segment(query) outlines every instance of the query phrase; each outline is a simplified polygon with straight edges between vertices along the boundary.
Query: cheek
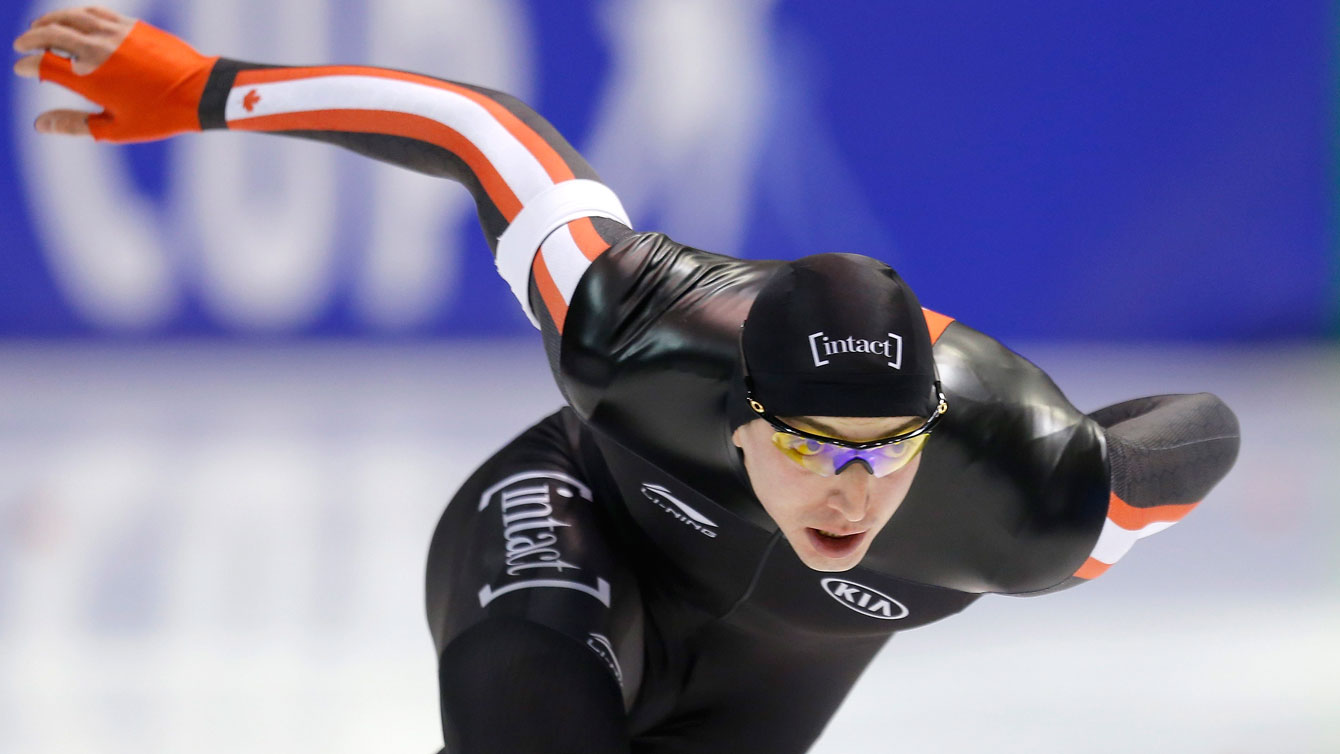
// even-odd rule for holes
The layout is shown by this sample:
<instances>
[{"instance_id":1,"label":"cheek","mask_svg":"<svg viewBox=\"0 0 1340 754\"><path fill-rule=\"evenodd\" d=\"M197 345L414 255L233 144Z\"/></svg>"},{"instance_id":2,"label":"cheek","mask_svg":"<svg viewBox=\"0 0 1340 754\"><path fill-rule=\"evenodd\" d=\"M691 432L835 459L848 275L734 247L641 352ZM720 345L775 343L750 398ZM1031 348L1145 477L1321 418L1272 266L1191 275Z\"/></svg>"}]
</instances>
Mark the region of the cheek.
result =
<instances>
[{"instance_id":1,"label":"cheek","mask_svg":"<svg viewBox=\"0 0 1340 754\"><path fill-rule=\"evenodd\" d=\"M793 512L802 509L808 500L821 500L826 489L825 479L801 468L776 452L764 452L772 448L765 448L753 453L745 452L745 463L753 489L765 509L776 520L787 517Z\"/></svg>"},{"instance_id":2,"label":"cheek","mask_svg":"<svg viewBox=\"0 0 1340 754\"><path fill-rule=\"evenodd\" d=\"M881 497L890 508L889 515L901 505L910 488L920 464L921 457L917 456L907 467L886 477L881 480Z\"/></svg>"},{"instance_id":3,"label":"cheek","mask_svg":"<svg viewBox=\"0 0 1340 754\"><path fill-rule=\"evenodd\" d=\"M908 465L907 467L892 475L899 478L902 489L905 491L910 487L922 461L923 454L918 454Z\"/></svg>"}]
</instances>

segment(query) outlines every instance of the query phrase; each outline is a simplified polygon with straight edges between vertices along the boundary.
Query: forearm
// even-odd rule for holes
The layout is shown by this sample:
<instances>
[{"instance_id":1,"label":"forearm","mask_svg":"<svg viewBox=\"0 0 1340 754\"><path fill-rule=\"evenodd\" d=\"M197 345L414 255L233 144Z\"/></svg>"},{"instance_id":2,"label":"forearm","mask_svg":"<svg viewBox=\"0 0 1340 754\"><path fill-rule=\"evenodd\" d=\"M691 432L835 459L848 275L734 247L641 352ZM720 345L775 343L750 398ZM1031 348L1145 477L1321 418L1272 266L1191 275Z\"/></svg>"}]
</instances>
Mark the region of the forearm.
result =
<instances>
[{"instance_id":1,"label":"forearm","mask_svg":"<svg viewBox=\"0 0 1340 754\"><path fill-rule=\"evenodd\" d=\"M606 667L588 647L546 626L511 618L491 618L472 627L451 641L441 655L439 666L442 724L447 753L480 754L527 752L534 754L627 754L630 750L628 724L619 687Z\"/></svg>"},{"instance_id":2,"label":"forearm","mask_svg":"<svg viewBox=\"0 0 1340 754\"><path fill-rule=\"evenodd\" d=\"M1188 514L1228 472L1237 458L1240 438L1238 421L1232 411L1218 398L1207 393L1188 395L1168 395L1143 398L1116 404L1089 415L1104 428L1110 472L1111 495L1105 525L1090 557L1074 576L1082 580L1095 578L1128 552L1137 540L1168 528Z\"/></svg>"},{"instance_id":3,"label":"forearm","mask_svg":"<svg viewBox=\"0 0 1340 754\"><path fill-rule=\"evenodd\" d=\"M214 66L198 107L201 128L279 133L338 144L378 160L461 182L474 194L486 233L493 244L527 202L557 183L576 179L599 180L594 171L548 122L514 97L484 89L412 73L360 66L276 67L220 59Z\"/></svg>"},{"instance_id":4,"label":"forearm","mask_svg":"<svg viewBox=\"0 0 1340 754\"><path fill-rule=\"evenodd\" d=\"M1127 401L1093 412L1090 416L1105 428L1113 492L1132 507L1146 508L1199 502L1223 478L1236 460L1240 441L1240 431L1236 416L1219 398L1207 393L1184 395L1163 395Z\"/></svg>"},{"instance_id":5,"label":"forearm","mask_svg":"<svg viewBox=\"0 0 1340 754\"><path fill-rule=\"evenodd\" d=\"M379 160L463 183L473 194L486 239L498 256L498 267L538 325L550 323L561 332L566 305L585 267L629 229L617 198L597 182L599 177L552 125L515 97L486 89L405 72L358 66L272 67L221 59L214 66L198 106L201 128L278 133L332 143Z\"/></svg>"},{"instance_id":6,"label":"forearm","mask_svg":"<svg viewBox=\"0 0 1340 754\"><path fill-rule=\"evenodd\" d=\"M497 255L499 268L537 325L561 331L568 299L586 266L627 230L621 206L611 192L596 183L598 176L552 125L516 98L494 91L416 74L370 67L334 66L292 68L263 66L222 59L215 64L199 104L201 128L278 133L332 143L385 162L458 181L472 192L486 239ZM597 225L592 218L614 220Z\"/></svg>"},{"instance_id":7,"label":"forearm","mask_svg":"<svg viewBox=\"0 0 1340 754\"><path fill-rule=\"evenodd\" d=\"M275 67L202 56L183 40L149 25L95 8L60 12L49 27L32 29L19 39L25 49L73 48L78 64L47 52L40 60L40 78L68 87L106 108L97 114L64 113L60 131L115 142L149 141L192 131L221 129L276 133L333 143L386 162L459 181L473 193L488 243L495 251L498 268L533 321L550 335L561 333L568 303L587 266L616 240L632 231L617 197L597 181L593 170L548 122L515 98L490 90L412 73L362 66ZM94 23L107 27L95 38L80 37L76 30ZM36 57L20 67L37 72Z\"/></svg>"}]
</instances>

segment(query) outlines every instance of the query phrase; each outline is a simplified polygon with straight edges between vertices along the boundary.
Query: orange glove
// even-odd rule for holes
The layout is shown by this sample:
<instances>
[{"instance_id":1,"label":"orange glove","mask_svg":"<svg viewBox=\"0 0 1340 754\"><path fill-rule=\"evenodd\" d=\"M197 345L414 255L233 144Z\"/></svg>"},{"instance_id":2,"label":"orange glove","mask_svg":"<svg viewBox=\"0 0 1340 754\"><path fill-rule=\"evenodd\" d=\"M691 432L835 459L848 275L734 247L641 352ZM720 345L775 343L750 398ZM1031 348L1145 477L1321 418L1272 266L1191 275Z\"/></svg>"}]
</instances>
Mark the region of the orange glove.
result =
<instances>
[{"instance_id":1,"label":"orange glove","mask_svg":"<svg viewBox=\"0 0 1340 754\"><path fill-rule=\"evenodd\" d=\"M181 133L201 130L198 112L199 103L217 57L205 58L181 39L140 20L111 56L90 74L81 76L74 73L69 60L47 51L42 58L39 76L41 80L58 83L102 106L104 111L89 117L90 132L96 140L125 143L157 140Z\"/></svg>"}]
</instances>

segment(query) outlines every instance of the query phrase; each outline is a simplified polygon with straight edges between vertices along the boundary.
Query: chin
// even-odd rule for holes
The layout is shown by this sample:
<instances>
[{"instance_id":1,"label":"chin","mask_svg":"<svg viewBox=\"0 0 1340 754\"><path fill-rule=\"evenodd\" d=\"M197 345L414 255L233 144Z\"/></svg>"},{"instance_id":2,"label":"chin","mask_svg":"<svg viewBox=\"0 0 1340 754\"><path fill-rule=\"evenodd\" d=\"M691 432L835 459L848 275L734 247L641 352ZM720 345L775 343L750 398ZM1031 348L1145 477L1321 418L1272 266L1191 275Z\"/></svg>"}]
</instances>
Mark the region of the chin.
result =
<instances>
[{"instance_id":1,"label":"chin","mask_svg":"<svg viewBox=\"0 0 1340 754\"><path fill-rule=\"evenodd\" d=\"M859 563L859 559L855 562L847 564L840 564L832 563L828 558L802 558L802 563L812 570L817 572L834 573L846 572L856 567Z\"/></svg>"}]
</instances>

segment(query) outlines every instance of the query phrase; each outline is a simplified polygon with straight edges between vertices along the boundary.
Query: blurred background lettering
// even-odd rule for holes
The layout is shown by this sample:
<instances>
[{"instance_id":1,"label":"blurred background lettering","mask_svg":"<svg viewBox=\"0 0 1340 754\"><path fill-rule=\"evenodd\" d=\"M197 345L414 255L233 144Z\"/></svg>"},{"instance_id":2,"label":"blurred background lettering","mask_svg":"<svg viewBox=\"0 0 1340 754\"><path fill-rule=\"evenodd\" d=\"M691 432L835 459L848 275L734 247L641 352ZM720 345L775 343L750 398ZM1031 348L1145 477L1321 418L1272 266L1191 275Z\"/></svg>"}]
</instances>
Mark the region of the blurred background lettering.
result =
<instances>
[{"instance_id":1,"label":"blurred background lettering","mask_svg":"<svg viewBox=\"0 0 1340 754\"><path fill-rule=\"evenodd\" d=\"M557 125L622 197L636 225L709 250L762 259L853 250L898 267L926 305L995 336L1044 367L1083 410L1143 394L1211 390L1239 412L1245 437L1239 466L1185 523L1148 541L1093 585L1036 600L984 599L964 616L898 637L864 677L815 752L1340 752L1340 564L1335 555L1340 516L1340 252L1336 240L1337 5L1329 1L877 3L855 0L106 0L185 37L205 53L273 63L367 63L486 85L520 96ZM79 102L56 88L0 76L0 518L0 752L433 752L439 747L434 656L423 618L421 568L442 505L479 461L560 403L537 337L495 271L464 188L300 140L218 132L128 148L37 136L30 125L43 108ZM59 1L0 0L0 26L12 36Z\"/></svg>"}]
</instances>

